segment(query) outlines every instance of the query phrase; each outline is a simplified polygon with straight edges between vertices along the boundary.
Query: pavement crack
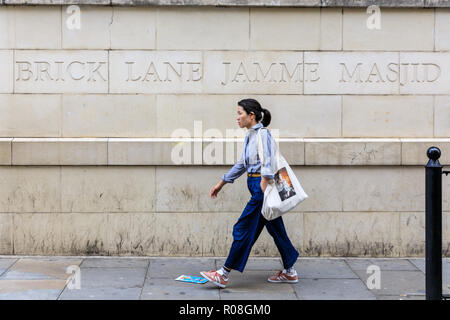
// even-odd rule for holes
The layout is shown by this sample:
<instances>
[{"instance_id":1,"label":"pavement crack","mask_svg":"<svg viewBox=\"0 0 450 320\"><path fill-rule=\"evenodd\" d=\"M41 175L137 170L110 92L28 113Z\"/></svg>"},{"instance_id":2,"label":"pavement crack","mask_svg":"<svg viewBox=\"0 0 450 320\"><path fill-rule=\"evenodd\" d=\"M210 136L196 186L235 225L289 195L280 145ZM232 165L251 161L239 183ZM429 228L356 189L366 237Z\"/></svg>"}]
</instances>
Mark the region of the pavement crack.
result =
<instances>
[{"instance_id":1,"label":"pavement crack","mask_svg":"<svg viewBox=\"0 0 450 320\"><path fill-rule=\"evenodd\" d=\"M141 292L139 296L139 299L142 300L142 298L143 288L144 288L147 277L149 270L151 262L151 259L149 259L146 272L144 278L144 280L142 285Z\"/></svg>"}]
</instances>

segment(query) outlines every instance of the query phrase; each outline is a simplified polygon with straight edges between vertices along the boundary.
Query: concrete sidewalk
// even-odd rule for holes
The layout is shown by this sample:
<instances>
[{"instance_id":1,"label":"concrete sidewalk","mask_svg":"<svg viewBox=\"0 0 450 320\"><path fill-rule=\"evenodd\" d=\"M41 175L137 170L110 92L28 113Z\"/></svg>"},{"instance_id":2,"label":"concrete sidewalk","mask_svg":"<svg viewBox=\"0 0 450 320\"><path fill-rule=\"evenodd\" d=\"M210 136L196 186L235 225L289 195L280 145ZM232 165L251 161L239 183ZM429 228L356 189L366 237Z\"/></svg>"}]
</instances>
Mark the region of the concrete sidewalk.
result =
<instances>
[{"instance_id":1,"label":"concrete sidewalk","mask_svg":"<svg viewBox=\"0 0 450 320\"><path fill-rule=\"evenodd\" d=\"M186 283L174 280L177 276L184 275L200 276L199 271L220 268L226 259L218 257L204 258L182 257L167 258L157 257L83 257L0 256L0 299L121 299L125 300L136 299L238 300L243 299L268 300L351 299L363 300L386 299L425 299L425 270L424 259L417 258L399 259L335 258L299 258L295 266L299 276L299 282L294 284L281 283L277 284L267 282L267 278L283 267L279 258L250 258L243 274L232 270L227 288L221 289L211 283L201 284ZM366 286L367 278L373 274L366 269L371 265L380 267L380 289L370 289ZM450 259L446 257L443 261L443 292L450 294ZM65 272L70 265L74 270L78 270L80 289L76 289L76 281L67 284L70 274Z\"/></svg>"}]
</instances>

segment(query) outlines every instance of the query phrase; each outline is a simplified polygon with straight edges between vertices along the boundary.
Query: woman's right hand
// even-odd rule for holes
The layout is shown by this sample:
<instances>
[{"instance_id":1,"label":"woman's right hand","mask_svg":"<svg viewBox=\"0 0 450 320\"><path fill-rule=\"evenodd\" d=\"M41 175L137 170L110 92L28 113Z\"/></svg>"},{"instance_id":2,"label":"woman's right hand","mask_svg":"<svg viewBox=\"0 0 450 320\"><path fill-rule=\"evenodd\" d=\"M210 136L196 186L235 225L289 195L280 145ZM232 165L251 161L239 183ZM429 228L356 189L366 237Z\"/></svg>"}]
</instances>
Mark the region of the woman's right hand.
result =
<instances>
[{"instance_id":1,"label":"woman's right hand","mask_svg":"<svg viewBox=\"0 0 450 320\"><path fill-rule=\"evenodd\" d=\"M211 198L216 198L217 196L217 195L222 188L223 184L224 185L222 181L220 182L211 188L210 193Z\"/></svg>"}]
</instances>

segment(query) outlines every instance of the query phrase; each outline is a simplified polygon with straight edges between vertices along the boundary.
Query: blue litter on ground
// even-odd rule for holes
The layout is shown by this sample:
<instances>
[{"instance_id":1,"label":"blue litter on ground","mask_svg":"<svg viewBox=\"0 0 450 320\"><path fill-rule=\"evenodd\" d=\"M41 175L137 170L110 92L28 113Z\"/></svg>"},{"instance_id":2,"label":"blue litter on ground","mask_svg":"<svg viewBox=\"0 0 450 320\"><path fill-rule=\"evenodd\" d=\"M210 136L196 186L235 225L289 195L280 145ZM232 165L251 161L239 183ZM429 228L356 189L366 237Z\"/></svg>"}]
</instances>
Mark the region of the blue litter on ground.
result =
<instances>
[{"instance_id":1,"label":"blue litter on ground","mask_svg":"<svg viewBox=\"0 0 450 320\"><path fill-rule=\"evenodd\" d=\"M200 277L184 275L182 275L177 278L174 280L180 281L193 283L197 283L202 284L207 282L208 280L204 278Z\"/></svg>"}]
</instances>

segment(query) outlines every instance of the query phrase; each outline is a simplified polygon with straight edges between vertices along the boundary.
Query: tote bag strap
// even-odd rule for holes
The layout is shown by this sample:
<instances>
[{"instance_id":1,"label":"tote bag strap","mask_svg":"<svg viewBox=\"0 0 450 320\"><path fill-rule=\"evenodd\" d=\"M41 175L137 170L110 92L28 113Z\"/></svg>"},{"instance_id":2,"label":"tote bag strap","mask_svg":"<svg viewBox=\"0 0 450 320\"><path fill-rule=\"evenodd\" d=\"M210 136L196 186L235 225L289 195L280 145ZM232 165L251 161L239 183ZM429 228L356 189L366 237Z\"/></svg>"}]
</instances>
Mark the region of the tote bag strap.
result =
<instances>
[{"instance_id":1,"label":"tote bag strap","mask_svg":"<svg viewBox=\"0 0 450 320\"><path fill-rule=\"evenodd\" d=\"M262 141L261 132L260 132L262 128L261 128L259 129L258 130L258 138L257 142L258 148L257 146L258 151L258 155L260 159L261 163L261 167L263 167L264 163L264 158L263 145ZM275 158L277 162L277 169L276 167L277 171L280 166L279 164L280 158L280 156L278 148L275 148Z\"/></svg>"},{"instance_id":2,"label":"tote bag strap","mask_svg":"<svg viewBox=\"0 0 450 320\"><path fill-rule=\"evenodd\" d=\"M262 129L259 129L257 135L257 147L258 155L260 159L261 163L261 167L263 167L264 163L264 156L262 140L260 130Z\"/></svg>"}]
</instances>

